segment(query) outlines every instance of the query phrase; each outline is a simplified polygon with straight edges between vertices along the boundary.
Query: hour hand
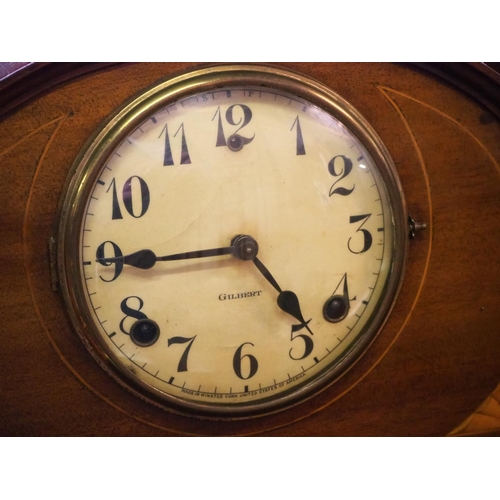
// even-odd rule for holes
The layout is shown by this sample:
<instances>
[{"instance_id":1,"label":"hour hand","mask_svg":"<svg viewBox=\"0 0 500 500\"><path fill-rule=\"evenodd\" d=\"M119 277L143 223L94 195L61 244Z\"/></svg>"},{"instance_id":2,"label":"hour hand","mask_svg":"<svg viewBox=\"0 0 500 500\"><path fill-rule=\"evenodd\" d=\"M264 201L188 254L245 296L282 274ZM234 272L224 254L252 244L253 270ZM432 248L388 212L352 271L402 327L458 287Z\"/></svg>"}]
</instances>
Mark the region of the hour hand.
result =
<instances>
[{"instance_id":1,"label":"hour hand","mask_svg":"<svg viewBox=\"0 0 500 500\"><path fill-rule=\"evenodd\" d=\"M269 271L256 256L252 260L256 267L267 280L278 292L277 304L282 310L296 319L308 330L311 335L314 335L308 326L308 321L305 320L301 312L298 296L294 292L287 290L283 291Z\"/></svg>"},{"instance_id":2,"label":"hour hand","mask_svg":"<svg viewBox=\"0 0 500 500\"><path fill-rule=\"evenodd\" d=\"M308 325L309 321L305 321L301 312L298 297L294 292L290 291L282 291L279 295L277 301L279 307L285 312L289 314L298 320L304 328L305 327L312 336L313 334Z\"/></svg>"}]
</instances>

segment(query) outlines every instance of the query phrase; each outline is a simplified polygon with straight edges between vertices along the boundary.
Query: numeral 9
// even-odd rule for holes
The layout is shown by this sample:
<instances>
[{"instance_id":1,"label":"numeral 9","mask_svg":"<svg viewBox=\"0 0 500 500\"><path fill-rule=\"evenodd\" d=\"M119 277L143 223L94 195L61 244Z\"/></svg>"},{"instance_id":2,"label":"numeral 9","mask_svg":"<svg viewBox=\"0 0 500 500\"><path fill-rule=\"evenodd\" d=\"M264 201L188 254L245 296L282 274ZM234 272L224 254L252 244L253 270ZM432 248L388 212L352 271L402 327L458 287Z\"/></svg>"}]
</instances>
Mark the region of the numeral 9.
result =
<instances>
[{"instance_id":1,"label":"numeral 9","mask_svg":"<svg viewBox=\"0 0 500 500\"><path fill-rule=\"evenodd\" d=\"M118 277L122 271L124 265L122 260L118 260L114 262L106 262L101 259L123 257L123 255L119 247L114 242L110 241L106 241L99 245L96 251L96 259L100 260L100 264L107 267L114 265L114 276L110 279L106 279L101 276L99 276L102 281L109 282L114 281ZM110 244L113 250L113 255L106 256L106 245Z\"/></svg>"}]
</instances>

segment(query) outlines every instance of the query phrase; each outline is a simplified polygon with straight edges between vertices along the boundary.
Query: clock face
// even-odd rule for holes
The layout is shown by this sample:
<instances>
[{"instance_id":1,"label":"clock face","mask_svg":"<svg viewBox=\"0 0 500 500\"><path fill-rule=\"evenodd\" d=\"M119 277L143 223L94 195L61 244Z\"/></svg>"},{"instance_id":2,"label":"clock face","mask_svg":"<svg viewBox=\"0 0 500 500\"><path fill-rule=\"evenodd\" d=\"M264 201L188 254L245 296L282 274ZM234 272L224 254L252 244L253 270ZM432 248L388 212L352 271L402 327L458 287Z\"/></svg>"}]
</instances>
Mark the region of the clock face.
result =
<instances>
[{"instance_id":1,"label":"clock face","mask_svg":"<svg viewBox=\"0 0 500 500\"><path fill-rule=\"evenodd\" d=\"M406 246L405 214L401 191L389 156L371 128L345 101L316 83L291 74L274 74L271 68L217 67L178 78L144 93L121 110L94 136L75 163L75 172L66 190L60 233L59 267L65 299L75 327L92 353L113 377L142 397L171 409L191 414L242 417L280 410L305 398L335 380L363 353L377 334L394 301L401 280Z\"/></svg>"}]
</instances>

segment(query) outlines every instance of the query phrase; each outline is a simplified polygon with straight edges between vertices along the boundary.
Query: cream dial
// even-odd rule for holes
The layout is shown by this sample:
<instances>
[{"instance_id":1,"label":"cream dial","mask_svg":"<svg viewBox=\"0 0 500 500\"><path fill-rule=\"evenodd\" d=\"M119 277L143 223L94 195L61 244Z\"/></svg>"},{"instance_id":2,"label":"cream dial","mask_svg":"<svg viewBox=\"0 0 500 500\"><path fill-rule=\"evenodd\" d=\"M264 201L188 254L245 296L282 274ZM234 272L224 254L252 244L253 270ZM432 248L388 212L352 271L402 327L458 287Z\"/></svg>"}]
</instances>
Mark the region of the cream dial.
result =
<instances>
[{"instance_id":1,"label":"cream dial","mask_svg":"<svg viewBox=\"0 0 500 500\"><path fill-rule=\"evenodd\" d=\"M73 227L78 243L65 251L65 264L77 250L74 282L67 282L70 307L83 311L89 325L77 330L91 341L91 349L120 381L145 397L173 409L204 415L237 416L273 411L295 403L339 376L372 341L390 308L400 282L404 252L402 232L403 202L389 157L367 124L352 132L353 110L334 94L326 93L335 106L320 103L305 83L302 95L279 83L256 85L260 72L252 68L248 84L233 82L210 84L161 99L151 107L132 103L114 119L121 131L109 145L98 136L79 160L73 184L84 185L75 212L62 223ZM268 78L268 68L260 76Z\"/></svg>"}]
</instances>

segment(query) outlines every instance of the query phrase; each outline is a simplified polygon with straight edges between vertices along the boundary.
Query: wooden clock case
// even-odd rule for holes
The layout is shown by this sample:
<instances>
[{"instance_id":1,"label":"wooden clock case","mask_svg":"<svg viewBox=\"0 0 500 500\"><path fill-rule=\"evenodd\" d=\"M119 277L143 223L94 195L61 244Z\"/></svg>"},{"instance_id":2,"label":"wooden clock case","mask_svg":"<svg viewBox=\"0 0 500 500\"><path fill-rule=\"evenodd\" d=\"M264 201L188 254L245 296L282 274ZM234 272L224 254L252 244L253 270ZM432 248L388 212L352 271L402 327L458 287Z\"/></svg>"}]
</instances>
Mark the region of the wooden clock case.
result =
<instances>
[{"instance_id":1,"label":"wooden clock case","mask_svg":"<svg viewBox=\"0 0 500 500\"><path fill-rule=\"evenodd\" d=\"M359 436L500 434L500 312L500 72L495 64L286 63L279 66L316 78L351 102L373 126L391 153L402 181L410 216L428 226L411 241L404 283L390 318L371 348L349 372L322 393L289 410L258 418L231 421L199 419L171 413L140 400L112 380L94 361L70 325L57 290L49 242L55 235L55 221L62 188L73 160L94 129L127 99L158 80L200 66L192 63L85 64L5 63L0 64L0 139L1 219L0 264L2 280L0 291L2 358L0 365L0 433L5 436L106 435L163 436L176 435Z\"/></svg>"}]
</instances>

